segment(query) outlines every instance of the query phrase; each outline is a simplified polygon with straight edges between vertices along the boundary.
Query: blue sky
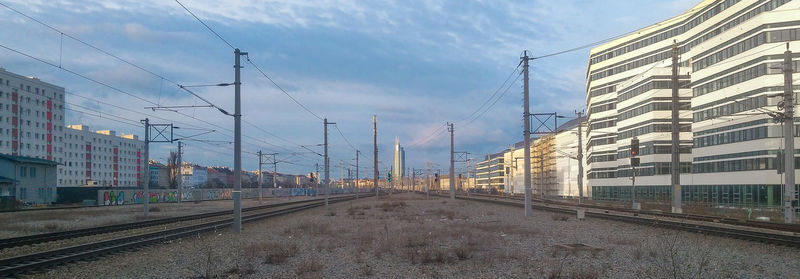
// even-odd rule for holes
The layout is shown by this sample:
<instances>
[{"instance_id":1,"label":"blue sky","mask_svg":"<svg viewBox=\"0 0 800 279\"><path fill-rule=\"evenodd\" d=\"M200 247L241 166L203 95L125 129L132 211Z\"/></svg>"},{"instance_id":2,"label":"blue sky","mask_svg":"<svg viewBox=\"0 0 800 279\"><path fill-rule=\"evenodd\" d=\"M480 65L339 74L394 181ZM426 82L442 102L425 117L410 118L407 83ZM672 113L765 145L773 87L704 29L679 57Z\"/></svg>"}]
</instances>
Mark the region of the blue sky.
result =
<instances>
[{"instance_id":1,"label":"blue sky","mask_svg":"<svg viewBox=\"0 0 800 279\"><path fill-rule=\"evenodd\" d=\"M522 139L522 83L518 79L495 105L474 122L463 121L497 90L519 62L520 51L527 49L538 55L555 52L631 31L679 14L697 4L698 0L630 1L318 1L287 0L265 1L213 1L183 0L184 4L235 46L249 53L251 60L311 111L336 123L350 142L362 152L361 166L372 166L372 115L378 115L380 173L389 167L395 136L406 146L407 167L423 169L426 161L440 163L445 170L449 157L449 137L445 132L424 141L447 121L455 121L455 150L470 152L473 159L500 150ZM0 0L5 4L171 80L185 85L233 82L233 51L210 33L174 1L152 0L80 1ZM222 127L218 128L172 112L144 110L151 104L0 48L0 67L66 87L67 93L67 124L85 123L93 129L109 129L142 135L144 129L107 119L116 116L135 121L149 116L154 123L176 122L184 128L199 127L218 130L200 138L216 140L232 140L233 119L207 108L181 110L185 114ZM179 90L176 86L61 35L0 6L0 43L75 71L161 105L202 105L202 101ZM308 173L322 159L298 146L322 143L322 122L299 107L248 64L243 70L243 119L261 129L243 123L244 151L276 152L289 163L279 165L279 172ZM585 106L585 72L589 49L534 61L531 65L531 111L571 115ZM185 160L206 165L233 165L232 144L187 142ZM356 153L333 128L329 132L332 177L339 177L341 160L351 164ZM233 112L233 87L195 88L201 96ZM150 158L163 160L175 145L153 144ZM257 157L245 153L243 160L244 169L257 169ZM201 131L181 130L184 136ZM126 108L121 109L95 100Z\"/></svg>"}]
</instances>

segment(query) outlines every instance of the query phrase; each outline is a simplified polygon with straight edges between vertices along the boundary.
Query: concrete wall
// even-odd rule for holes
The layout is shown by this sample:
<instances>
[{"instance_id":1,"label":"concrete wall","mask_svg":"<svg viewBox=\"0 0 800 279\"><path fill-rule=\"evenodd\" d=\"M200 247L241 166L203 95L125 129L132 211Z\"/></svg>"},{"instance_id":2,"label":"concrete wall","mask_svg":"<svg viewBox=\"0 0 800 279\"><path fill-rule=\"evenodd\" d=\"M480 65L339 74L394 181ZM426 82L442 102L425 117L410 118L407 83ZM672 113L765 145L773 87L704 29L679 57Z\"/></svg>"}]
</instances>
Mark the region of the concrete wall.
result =
<instances>
[{"instance_id":1,"label":"concrete wall","mask_svg":"<svg viewBox=\"0 0 800 279\"><path fill-rule=\"evenodd\" d=\"M136 204L143 202L144 192L140 189L111 189L109 190L97 190L97 205L113 205ZM231 199L232 189L195 189L183 193L183 201L208 200L220 200ZM263 197L313 196L324 193L324 191L319 191L315 188L263 188L264 193ZM148 195L151 203L178 202L178 191L174 189L168 189L162 190L150 190ZM258 189L247 188L242 190L243 198L254 198L258 197ZM349 189L331 189L331 194L336 194L349 193Z\"/></svg>"}]
</instances>

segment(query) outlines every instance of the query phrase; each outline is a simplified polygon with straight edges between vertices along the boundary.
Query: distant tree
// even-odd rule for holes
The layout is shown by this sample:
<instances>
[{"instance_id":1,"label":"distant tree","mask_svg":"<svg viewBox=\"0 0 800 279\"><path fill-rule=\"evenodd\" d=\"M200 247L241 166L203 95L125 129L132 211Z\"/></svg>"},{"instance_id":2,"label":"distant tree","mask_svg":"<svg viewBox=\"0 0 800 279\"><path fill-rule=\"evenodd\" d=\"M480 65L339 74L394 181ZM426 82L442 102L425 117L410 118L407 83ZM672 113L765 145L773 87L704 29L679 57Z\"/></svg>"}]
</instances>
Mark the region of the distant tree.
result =
<instances>
[{"instance_id":1,"label":"distant tree","mask_svg":"<svg viewBox=\"0 0 800 279\"><path fill-rule=\"evenodd\" d=\"M178 180L180 173L180 167L178 164L178 155L176 151L170 151L170 153L167 162L167 166L169 173L169 178L168 185L170 189L177 189L178 184Z\"/></svg>"}]
</instances>

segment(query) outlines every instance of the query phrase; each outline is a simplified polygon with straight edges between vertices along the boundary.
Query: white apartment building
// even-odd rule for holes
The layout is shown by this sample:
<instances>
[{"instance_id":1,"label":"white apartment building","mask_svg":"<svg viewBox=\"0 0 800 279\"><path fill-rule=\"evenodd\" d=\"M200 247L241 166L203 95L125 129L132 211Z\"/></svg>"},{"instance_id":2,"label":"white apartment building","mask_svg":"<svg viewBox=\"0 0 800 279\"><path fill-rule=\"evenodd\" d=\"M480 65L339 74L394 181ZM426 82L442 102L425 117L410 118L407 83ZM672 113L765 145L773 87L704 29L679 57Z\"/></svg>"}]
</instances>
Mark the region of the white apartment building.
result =
<instances>
[{"instance_id":1,"label":"white apartment building","mask_svg":"<svg viewBox=\"0 0 800 279\"><path fill-rule=\"evenodd\" d=\"M671 113L671 70L673 41L677 46L679 65L679 107L681 166L681 194L685 203L699 202L715 205L777 206L781 199L781 175L776 173L775 155L782 145L780 124L774 124L764 110L776 111L781 97L770 97L783 92L783 77L780 68L787 42L793 54L794 70L800 63L800 1L780 0L705 0L685 13L591 49L587 74L587 96L589 129L586 144L589 185L595 199L631 199L630 139L635 136L640 140L641 167L636 170L636 199L669 201L672 192L670 175ZM797 73L793 77L795 94L798 90Z\"/></svg>"},{"instance_id":2,"label":"white apartment building","mask_svg":"<svg viewBox=\"0 0 800 279\"><path fill-rule=\"evenodd\" d=\"M146 161L141 158L144 144L133 135L117 134L109 130L93 132L83 125L65 126L65 88L41 81L37 78L19 75L0 68L0 153L18 156L24 156L50 160L58 162L57 186L78 186L91 185L135 187L140 184L141 169Z\"/></svg>"},{"instance_id":3,"label":"white apartment building","mask_svg":"<svg viewBox=\"0 0 800 279\"><path fill-rule=\"evenodd\" d=\"M58 186L79 186L90 185L120 187L142 187L146 161L144 157L144 142L139 140L137 136L120 133L119 135L112 130L91 131L87 125L69 125L65 130L63 147L64 163L58 167Z\"/></svg>"},{"instance_id":4,"label":"white apartment building","mask_svg":"<svg viewBox=\"0 0 800 279\"><path fill-rule=\"evenodd\" d=\"M64 88L41 81L37 78L19 75L0 68L0 153L18 156L24 156L50 160L62 163L64 159L61 155L61 143L63 139L64 121Z\"/></svg>"}]
</instances>

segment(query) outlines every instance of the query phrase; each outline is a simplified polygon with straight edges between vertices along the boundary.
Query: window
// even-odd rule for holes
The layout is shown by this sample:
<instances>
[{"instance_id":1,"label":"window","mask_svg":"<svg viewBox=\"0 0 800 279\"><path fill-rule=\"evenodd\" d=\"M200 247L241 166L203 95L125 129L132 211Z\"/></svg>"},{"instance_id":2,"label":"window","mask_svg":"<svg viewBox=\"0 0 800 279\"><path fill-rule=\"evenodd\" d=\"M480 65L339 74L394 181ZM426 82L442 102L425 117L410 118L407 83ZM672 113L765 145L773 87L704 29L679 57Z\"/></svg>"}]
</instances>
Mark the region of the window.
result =
<instances>
[{"instance_id":1,"label":"window","mask_svg":"<svg viewBox=\"0 0 800 279\"><path fill-rule=\"evenodd\" d=\"M22 177L26 177L27 175L27 167L25 166L20 166L20 176Z\"/></svg>"},{"instance_id":2,"label":"window","mask_svg":"<svg viewBox=\"0 0 800 279\"><path fill-rule=\"evenodd\" d=\"M35 167L31 167L30 170L30 177L36 177L36 169Z\"/></svg>"}]
</instances>

